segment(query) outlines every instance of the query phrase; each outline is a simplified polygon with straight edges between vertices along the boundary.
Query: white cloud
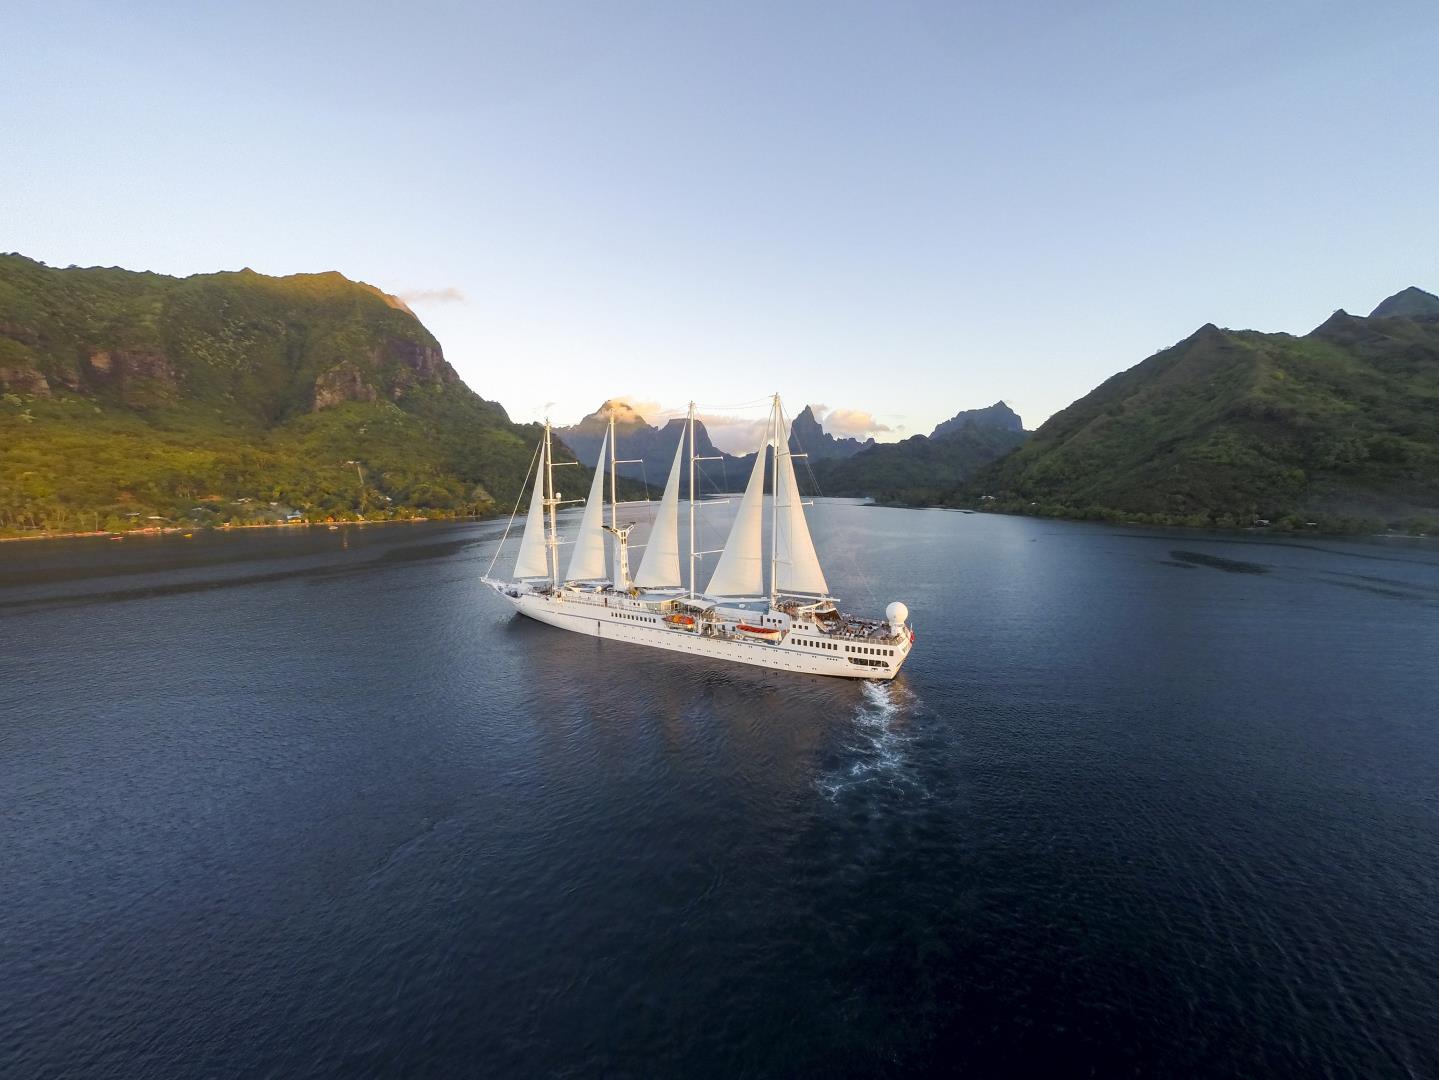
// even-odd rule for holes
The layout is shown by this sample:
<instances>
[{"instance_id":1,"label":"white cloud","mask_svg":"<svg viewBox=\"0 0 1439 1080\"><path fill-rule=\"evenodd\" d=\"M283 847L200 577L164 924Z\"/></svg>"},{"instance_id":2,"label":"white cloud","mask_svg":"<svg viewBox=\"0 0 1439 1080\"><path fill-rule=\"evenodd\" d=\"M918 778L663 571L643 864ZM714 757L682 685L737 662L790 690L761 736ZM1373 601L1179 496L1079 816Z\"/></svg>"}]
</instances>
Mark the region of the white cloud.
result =
<instances>
[{"instance_id":1,"label":"white cloud","mask_svg":"<svg viewBox=\"0 0 1439 1080\"><path fill-rule=\"evenodd\" d=\"M696 418L702 421L711 439L718 448L728 453L742 456L753 452L765 439L768 433L768 417L739 417L728 415L699 413Z\"/></svg>"},{"instance_id":2,"label":"white cloud","mask_svg":"<svg viewBox=\"0 0 1439 1080\"><path fill-rule=\"evenodd\" d=\"M462 292L453 286L435 289L423 289L404 291L397 294L399 298L408 304L419 303L463 303L465 298Z\"/></svg>"},{"instance_id":3,"label":"white cloud","mask_svg":"<svg viewBox=\"0 0 1439 1080\"><path fill-rule=\"evenodd\" d=\"M627 405L652 426L662 426L667 418L675 413L671 410L666 410L657 401L640 399L632 395L620 395L613 399Z\"/></svg>"},{"instance_id":4,"label":"white cloud","mask_svg":"<svg viewBox=\"0 0 1439 1080\"><path fill-rule=\"evenodd\" d=\"M842 408L828 409L821 414L822 406L814 406L815 415L826 432L838 438L853 437L862 439L874 434L889 432L893 430L890 426L879 421L868 411L857 409Z\"/></svg>"}]
</instances>

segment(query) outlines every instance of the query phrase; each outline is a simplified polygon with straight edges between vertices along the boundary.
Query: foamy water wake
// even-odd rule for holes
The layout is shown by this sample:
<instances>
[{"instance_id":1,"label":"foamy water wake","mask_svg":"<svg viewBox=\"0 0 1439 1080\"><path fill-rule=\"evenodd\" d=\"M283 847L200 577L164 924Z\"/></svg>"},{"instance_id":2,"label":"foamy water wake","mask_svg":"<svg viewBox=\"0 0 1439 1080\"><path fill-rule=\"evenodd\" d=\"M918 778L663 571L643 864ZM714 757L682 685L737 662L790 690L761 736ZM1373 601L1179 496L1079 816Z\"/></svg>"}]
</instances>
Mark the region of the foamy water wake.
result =
<instances>
[{"instance_id":1,"label":"foamy water wake","mask_svg":"<svg viewBox=\"0 0 1439 1080\"><path fill-rule=\"evenodd\" d=\"M915 737L904 725L914 711L915 699L912 693L891 683L867 682L862 685L862 697L855 710L852 731L854 738L844 746L851 759L848 764L819 778L815 783L831 801L847 791L863 785L878 784L924 790L912 772L906 748Z\"/></svg>"}]
</instances>

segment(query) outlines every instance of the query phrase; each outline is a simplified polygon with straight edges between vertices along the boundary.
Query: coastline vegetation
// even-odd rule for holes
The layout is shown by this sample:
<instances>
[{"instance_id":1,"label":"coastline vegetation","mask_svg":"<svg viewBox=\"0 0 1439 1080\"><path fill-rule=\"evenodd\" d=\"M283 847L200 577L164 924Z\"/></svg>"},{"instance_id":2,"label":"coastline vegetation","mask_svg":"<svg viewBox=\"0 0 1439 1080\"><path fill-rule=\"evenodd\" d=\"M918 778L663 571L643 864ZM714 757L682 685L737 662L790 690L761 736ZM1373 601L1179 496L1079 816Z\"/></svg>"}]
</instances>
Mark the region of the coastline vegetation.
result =
<instances>
[{"instance_id":1,"label":"coastline vegetation","mask_svg":"<svg viewBox=\"0 0 1439 1080\"><path fill-rule=\"evenodd\" d=\"M1306 336L1223 330L1212 325L1109 380L1047 421L1023 445L949 489L925 492L925 504L1086 520L1223 529L1260 527L1287 531L1432 534L1439 530L1439 298L1406 289L1410 302L1402 315L1353 316L1340 311ZM1427 304L1416 309L1414 294Z\"/></svg>"},{"instance_id":2,"label":"coastline vegetation","mask_svg":"<svg viewBox=\"0 0 1439 1080\"><path fill-rule=\"evenodd\" d=\"M57 270L18 255L0 255L0 536L487 515L508 512L520 495L541 429L520 423L461 383L431 334L400 300L335 273L272 278L246 270L179 278L107 268ZM1355 533L1439 531L1439 298L1410 288L1362 319L1340 311L1305 337L1205 328L1103 383L1030 434L980 422L811 463L821 492L895 505L948 507L1133 524ZM639 483L623 481L626 497L639 494ZM574 460L560 442L556 460Z\"/></svg>"},{"instance_id":3,"label":"coastline vegetation","mask_svg":"<svg viewBox=\"0 0 1439 1080\"><path fill-rule=\"evenodd\" d=\"M178 278L106 268L58 270L16 255L0 255L0 536L310 521L380 520L496 514L514 505L540 436L538 426L512 423L502 407L475 394L458 379L432 336L400 301L335 273L273 278L247 271Z\"/></svg>"}]
</instances>

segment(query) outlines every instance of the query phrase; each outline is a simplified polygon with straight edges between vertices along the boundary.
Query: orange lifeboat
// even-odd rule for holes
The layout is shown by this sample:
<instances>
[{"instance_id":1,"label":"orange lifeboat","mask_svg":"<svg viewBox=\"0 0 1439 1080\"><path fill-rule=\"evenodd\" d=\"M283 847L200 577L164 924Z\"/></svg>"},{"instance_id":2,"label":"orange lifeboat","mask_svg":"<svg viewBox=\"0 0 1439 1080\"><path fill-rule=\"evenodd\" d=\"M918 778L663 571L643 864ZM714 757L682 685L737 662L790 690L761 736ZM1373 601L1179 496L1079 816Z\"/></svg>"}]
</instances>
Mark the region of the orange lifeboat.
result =
<instances>
[{"instance_id":1,"label":"orange lifeboat","mask_svg":"<svg viewBox=\"0 0 1439 1080\"><path fill-rule=\"evenodd\" d=\"M665 622L677 627L689 629L695 626L696 621L691 615L676 613L664 617Z\"/></svg>"},{"instance_id":2,"label":"orange lifeboat","mask_svg":"<svg viewBox=\"0 0 1439 1080\"><path fill-rule=\"evenodd\" d=\"M773 642L779 640L781 635L780 630L773 628L755 626L741 623L736 625L736 631L743 635Z\"/></svg>"}]
</instances>

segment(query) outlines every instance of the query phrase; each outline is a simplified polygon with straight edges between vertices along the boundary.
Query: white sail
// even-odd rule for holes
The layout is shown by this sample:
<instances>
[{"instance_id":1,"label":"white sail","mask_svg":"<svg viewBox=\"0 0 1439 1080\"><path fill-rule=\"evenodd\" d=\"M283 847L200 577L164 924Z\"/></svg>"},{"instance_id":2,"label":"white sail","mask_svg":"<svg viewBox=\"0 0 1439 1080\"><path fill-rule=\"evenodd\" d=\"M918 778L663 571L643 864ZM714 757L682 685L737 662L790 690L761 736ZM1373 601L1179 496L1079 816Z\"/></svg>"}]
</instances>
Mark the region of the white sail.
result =
<instances>
[{"instance_id":1,"label":"white sail","mask_svg":"<svg viewBox=\"0 0 1439 1080\"><path fill-rule=\"evenodd\" d=\"M681 576L678 533L678 509L680 474L686 440L681 434L655 521L633 582L644 589L681 585Z\"/></svg>"},{"instance_id":2,"label":"white sail","mask_svg":"<svg viewBox=\"0 0 1439 1080\"><path fill-rule=\"evenodd\" d=\"M542 444L538 454L533 493L514 571L515 579L545 577L550 577L545 536L544 513L544 487L546 472L545 452Z\"/></svg>"},{"instance_id":3,"label":"white sail","mask_svg":"<svg viewBox=\"0 0 1439 1080\"><path fill-rule=\"evenodd\" d=\"M604 497L603 486L607 456L608 438L608 432L602 441L593 479L569 563L566 580L595 580L605 578L606 574L604 518Z\"/></svg>"},{"instance_id":4,"label":"white sail","mask_svg":"<svg viewBox=\"0 0 1439 1080\"><path fill-rule=\"evenodd\" d=\"M763 508L763 481L766 464L766 450L771 441L767 438L758 451L755 464L745 490L733 525L706 592L707 595L725 597L758 596L763 594L762 522Z\"/></svg>"},{"instance_id":5,"label":"white sail","mask_svg":"<svg viewBox=\"0 0 1439 1080\"><path fill-rule=\"evenodd\" d=\"M792 455L786 450L779 459L775 514L775 588L777 592L828 595L828 589L808 527L794 471Z\"/></svg>"}]
</instances>

